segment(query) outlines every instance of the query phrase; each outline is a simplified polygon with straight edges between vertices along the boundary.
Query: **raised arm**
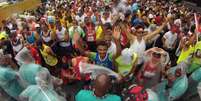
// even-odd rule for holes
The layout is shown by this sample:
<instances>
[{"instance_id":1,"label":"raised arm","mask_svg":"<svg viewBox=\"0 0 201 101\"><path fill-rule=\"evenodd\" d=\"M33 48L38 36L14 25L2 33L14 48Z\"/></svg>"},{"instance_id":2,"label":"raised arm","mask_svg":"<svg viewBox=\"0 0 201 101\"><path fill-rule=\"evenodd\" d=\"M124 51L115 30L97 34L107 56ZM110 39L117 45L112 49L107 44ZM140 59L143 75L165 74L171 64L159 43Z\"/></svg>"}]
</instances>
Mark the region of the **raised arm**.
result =
<instances>
[{"instance_id":1,"label":"raised arm","mask_svg":"<svg viewBox=\"0 0 201 101\"><path fill-rule=\"evenodd\" d=\"M115 27L113 31L113 38L116 45L117 51L115 55L113 56L113 60L114 60L119 56L121 55L121 50L120 39L121 29L117 27Z\"/></svg>"},{"instance_id":2,"label":"raised arm","mask_svg":"<svg viewBox=\"0 0 201 101\"><path fill-rule=\"evenodd\" d=\"M134 35L132 35L131 30L131 28L127 27L126 27L126 36L129 42L133 42L134 38L135 40Z\"/></svg>"},{"instance_id":3,"label":"raised arm","mask_svg":"<svg viewBox=\"0 0 201 101\"><path fill-rule=\"evenodd\" d=\"M171 18L172 17L168 17L166 20L158 29L151 33L149 33L144 37L146 42L149 42L149 40L156 36L156 35L160 33L167 24Z\"/></svg>"},{"instance_id":4,"label":"raised arm","mask_svg":"<svg viewBox=\"0 0 201 101\"><path fill-rule=\"evenodd\" d=\"M73 40L75 43L75 47L79 50L80 54L81 52L83 56L84 55L88 57L90 57L90 52L85 50L85 48L83 44L85 44L81 38L80 39L80 34L77 32L75 32L73 36Z\"/></svg>"}]
</instances>

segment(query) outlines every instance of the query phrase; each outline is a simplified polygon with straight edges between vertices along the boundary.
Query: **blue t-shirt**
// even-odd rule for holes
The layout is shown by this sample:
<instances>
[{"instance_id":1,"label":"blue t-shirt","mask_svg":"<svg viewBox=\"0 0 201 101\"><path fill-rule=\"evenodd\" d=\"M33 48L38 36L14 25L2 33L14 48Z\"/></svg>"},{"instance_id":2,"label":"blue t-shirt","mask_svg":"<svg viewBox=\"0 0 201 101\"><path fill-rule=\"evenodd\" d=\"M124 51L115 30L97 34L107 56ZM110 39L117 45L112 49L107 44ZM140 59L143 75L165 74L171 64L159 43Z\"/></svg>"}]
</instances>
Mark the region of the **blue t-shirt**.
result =
<instances>
[{"instance_id":1,"label":"blue t-shirt","mask_svg":"<svg viewBox=\"0 0 201 101\"><path fill-rule=\"evenodd\" d=\"M113 70L114 69L113 65L112 60L113 55L111 54L106 54L105 58L102 60L101 61L100 57L98 53L91 52L90 54L90 58L94 61L96 65L103 66L109 69Z\"/></svg>"},{"instance_id":2,"label":"blue t-shirt","mask_svg":"<svg viewBox=\"0 0 201 101\"><path fill-rule=\"evenodd\" d=\"M121 101L121 98L119 96L115 95L108 94L104 99L98 99L95 95L94 97L93 91L83 90L82 90L76 95L75 99L76 97L76 101Z\"/></svg>"}]
</instances>

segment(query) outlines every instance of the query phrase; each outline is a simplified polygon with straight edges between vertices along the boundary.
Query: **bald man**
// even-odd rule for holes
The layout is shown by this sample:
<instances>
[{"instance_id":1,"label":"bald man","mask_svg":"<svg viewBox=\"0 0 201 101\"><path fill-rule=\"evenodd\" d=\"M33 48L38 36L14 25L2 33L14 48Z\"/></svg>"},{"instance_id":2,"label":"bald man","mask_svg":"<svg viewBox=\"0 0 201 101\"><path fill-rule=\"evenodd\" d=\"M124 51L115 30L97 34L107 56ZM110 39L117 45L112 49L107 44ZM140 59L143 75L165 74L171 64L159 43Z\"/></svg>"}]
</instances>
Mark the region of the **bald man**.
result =
<instances>
[{"instance_id":1,"label":"bald man","mask_svg":"<svg viewBox=\"0 0 201 101\"><path fill-rule=\"evenodd\" d=\"M107 94L107 92L111 86L111 81L108 75L104 74L100 74L102 75L98 75L95 81L94 90L94 91L85 90L81 90L76 96L76 101L121 101L121 98L119 96L110 94Z\"/></svg>"}]
</instances>

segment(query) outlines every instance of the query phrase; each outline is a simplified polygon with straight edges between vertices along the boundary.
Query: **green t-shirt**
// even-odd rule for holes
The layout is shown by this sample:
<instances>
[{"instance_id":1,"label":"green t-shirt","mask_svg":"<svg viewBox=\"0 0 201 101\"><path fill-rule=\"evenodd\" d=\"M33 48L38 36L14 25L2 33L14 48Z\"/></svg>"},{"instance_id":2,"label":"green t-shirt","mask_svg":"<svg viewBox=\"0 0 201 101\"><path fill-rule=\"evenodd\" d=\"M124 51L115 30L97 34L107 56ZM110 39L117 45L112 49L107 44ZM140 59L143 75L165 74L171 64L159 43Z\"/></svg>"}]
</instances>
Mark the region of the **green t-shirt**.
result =
<instances>
[{"instance_id":1,"label":"green t-shirt","mask_svg":"<svg viewBox=\"0 0 201 101\"><path fill-rule=\"evenodd\" d=\"M73 36L75 32L74 30L75 30L80 34L81 37L85 37L85 33L83 29L80 27L79 26L75 29L74 28L73 26L68 29L69 30L69 34L70 38L73 38Z\"/></svg>"},{"instance_id":2,"label":"green t-shirt","mask_svg":"<svg viewBox=\"0 0 201 101\"><path fill-rule=\"evenodd\" d=\"M76 96L76 98L75 96L76 101L121 101L121 98L119 96L110 94L107 94L104 98L100 99L95 96L94 97L93 91L83 90L81 90Z\"/></svg>"}]
</instances>

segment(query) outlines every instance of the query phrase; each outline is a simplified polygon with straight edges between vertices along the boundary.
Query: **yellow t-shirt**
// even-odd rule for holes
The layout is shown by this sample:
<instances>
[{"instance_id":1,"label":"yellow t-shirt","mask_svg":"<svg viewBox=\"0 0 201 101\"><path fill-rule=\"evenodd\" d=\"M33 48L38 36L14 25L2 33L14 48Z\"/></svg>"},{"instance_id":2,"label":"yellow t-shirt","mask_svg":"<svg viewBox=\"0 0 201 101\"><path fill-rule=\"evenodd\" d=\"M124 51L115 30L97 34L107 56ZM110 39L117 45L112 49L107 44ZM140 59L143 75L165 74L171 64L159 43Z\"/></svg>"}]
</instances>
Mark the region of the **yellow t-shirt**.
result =
<instances>
[{"instance_id":1,"label":"yellow t-shirt","mask_svg":"<svg viewBox=\"0 0 201 101\"><path fill-rule=\"evenodd\" d=\"M0 33L0 40L5 39L9 38L8 37L8 36L5 31L4 31Z\"/></svg>"},{"instance_id":2,"label":"yellow t-shirt","mask_svg":"<svg viewBox=\"0 0 201 101\"><path fill-rule=\"evenodd\" d=\"M58 63L58 59L56 57L49 54L48 51L50 47L46 45L43 44L43 50L40 50L41 53L44 60L45 60L46 64L51 65L49 66L54 66Z\"/></svg>"},{"instance_id":3,"label":"yellow t-shirt","mask_svg":"<svg viewBox=\"0 0 201 101\"><path fill-rule=\"evenodd\" d=\"M103 32L102 26L97 26L96 33L96 40L101 40L103 38L103 34L102 36Z\"/></svg>"},{"instance_id":4,"label":"yellow t-shirt","mask_svg":"<svg viewBox=\"0 0 201 101\"><path fill-rule=\"evenodd\" d=\"M62 26L66 27L66 23L64 17L61 19L60 18L60 22Z\"/></svg>"}]
</instances>

